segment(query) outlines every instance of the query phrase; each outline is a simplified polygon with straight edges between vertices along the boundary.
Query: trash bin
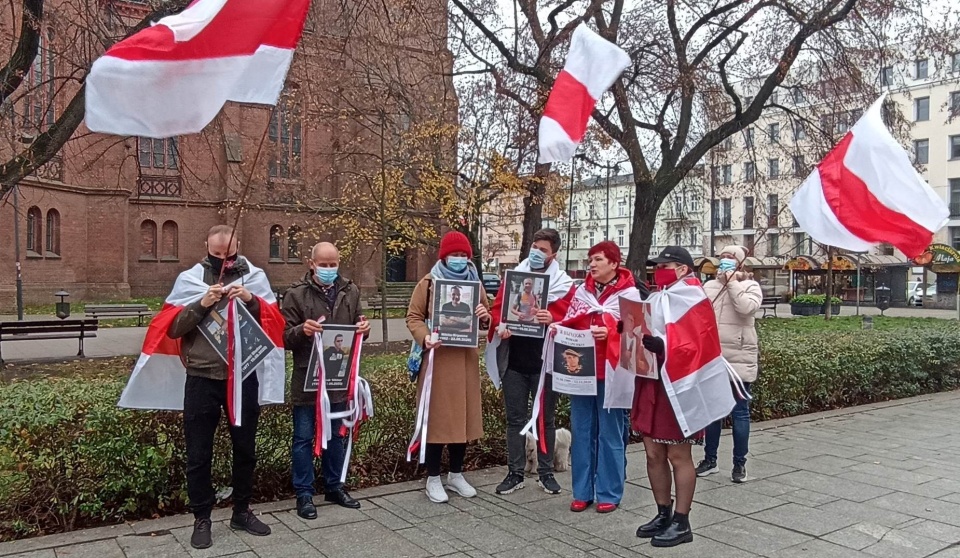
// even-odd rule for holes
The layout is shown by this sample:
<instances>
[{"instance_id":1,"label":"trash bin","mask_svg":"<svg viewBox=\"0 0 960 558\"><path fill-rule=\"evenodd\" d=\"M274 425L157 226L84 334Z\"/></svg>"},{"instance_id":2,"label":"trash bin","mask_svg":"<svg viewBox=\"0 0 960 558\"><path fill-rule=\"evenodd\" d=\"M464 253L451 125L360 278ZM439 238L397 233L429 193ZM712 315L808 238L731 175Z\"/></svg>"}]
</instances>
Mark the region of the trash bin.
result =
<instances>
[{"instance_id":1,"label":"trash bin","mask_svg":"<svg viewBox=\"0 0 960 558\"><path fill-rule=\"evenodd\" d=\"M71 315L71 304L64 299L70 296L70 294L63 290L62 290L54 294L61 299L55 305L56 316L61 319L65 319Z\"/></svg>"},{"instance_id":2,"label":"trash bin","mask_svg":"<svg viewBox=\"0 0 960 558\"><path fill-rule=\"evenodd\" d=\"M876 287L875 291L876 307L881 310L881 316L883 312L891 306L891 289L882 284L878 287Z\"/></svg>"}]
</instances>

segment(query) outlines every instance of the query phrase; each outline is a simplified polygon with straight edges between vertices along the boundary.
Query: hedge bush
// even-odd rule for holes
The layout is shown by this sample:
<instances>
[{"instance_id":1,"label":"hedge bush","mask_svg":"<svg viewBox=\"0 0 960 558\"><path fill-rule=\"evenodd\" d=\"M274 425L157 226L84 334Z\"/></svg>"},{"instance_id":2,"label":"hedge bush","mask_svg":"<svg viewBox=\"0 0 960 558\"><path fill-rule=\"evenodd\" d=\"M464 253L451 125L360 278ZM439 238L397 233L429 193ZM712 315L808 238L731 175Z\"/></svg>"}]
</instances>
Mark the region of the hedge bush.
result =
<instances>
[{"instance_id":1,"label":"hedge bush","mask_svg":"<svg viewBox=\"0 0 960 558\"><path fill-rule=\"evenodd\" d=\"M18 379L0 387L0 541L184 511L186 497L181 419L179 413L120 410L115 406L133 363L131 358L69 363L55 367L58 374ZM862 331L858 318L838 318L825 323L822 318L758 320L762 351L760 377L754 387L753 415L757 419L776 418L865 403L960 388L960 322L939 320L914 320L876 317L873 330ZM415 387L407 380L403 355L365 357L364 372L374 391L376 415L364 428L354 450L349 485L356 488L416 478L418 469L404 460L414 418ZM292 429L289 406L264 407L258 437L257 502L290 496L290 444ZM483 382L484 438L469 448L467 466L473 468L506 463L502 398L487 380ZM226 429L219 429L213 462L216 487L229 485L230 447ZM559 425L569 426L569 404L564 400L557 414Z\"/></svg>"}]
</instances>

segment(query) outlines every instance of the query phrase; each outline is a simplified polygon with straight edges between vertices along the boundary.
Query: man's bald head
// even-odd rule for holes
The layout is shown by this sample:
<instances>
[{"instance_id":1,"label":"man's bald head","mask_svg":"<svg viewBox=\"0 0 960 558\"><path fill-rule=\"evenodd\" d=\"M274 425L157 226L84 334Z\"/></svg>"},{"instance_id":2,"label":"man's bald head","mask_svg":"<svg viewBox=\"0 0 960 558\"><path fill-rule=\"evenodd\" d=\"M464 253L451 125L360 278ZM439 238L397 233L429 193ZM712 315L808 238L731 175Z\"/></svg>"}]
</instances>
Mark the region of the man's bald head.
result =
<instances>
[{"instance_id":1,"label":"man's bald head","mask_svg":"<svg viewBox=\"0 0 960 558\"><path fill-rule=\"evenodd\" d=\"M238 240L232 227L225 225L218 225L213 227L209 230L206 243L209 254L222 259L236 255L238 251Z\"/></svg>"},{"instance_id":2,"label":"man's bald head","mask_svg":"<svg viewBox=\"0 0 960 558\"><path fill-rule=\"evenodd\" d=\"M340 259L339 251L335 245L329 242L319 242L313 248L311 254L311 269L324 268L335 268L339 267Z\"/></svg>"}]
</instances>

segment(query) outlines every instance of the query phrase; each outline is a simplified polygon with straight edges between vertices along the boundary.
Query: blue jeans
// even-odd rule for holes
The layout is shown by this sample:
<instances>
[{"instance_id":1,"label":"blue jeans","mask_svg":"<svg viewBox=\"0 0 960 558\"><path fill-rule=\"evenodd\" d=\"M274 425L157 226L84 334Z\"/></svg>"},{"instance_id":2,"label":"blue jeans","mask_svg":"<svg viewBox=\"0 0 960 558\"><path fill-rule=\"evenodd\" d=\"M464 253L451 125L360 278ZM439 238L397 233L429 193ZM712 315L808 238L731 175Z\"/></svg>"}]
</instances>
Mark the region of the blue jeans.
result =
<instances>
[{"instance_id":1,"label":"blue jeans","mask_svg":"<svg viewBox=\"0 0 960 558\"><path fill-rule=\"evenodd\" d=\"M733 447L733 465L745 465L749 447L750 421L750 399L740 399L734 390L736 402L735 406L731 413L732 421ZM721 419L708 426L705 430L705 460L716 462L717 458L723 419ZM751 393L751 383L744 382L744 386L747 393Z\"/></svg>"},{"instance_id":2,"label":"blue jeans","mask_svg":"<svg viewBox=\"0 0 960 558\"><path fill-rule=\"evenodd\" d=\"M315 477L313 447L316 427L315 406L293 406L293 425L292 468L293 484L297 497L313 495ZM324 483L324 493L330 493L342 489L340 479L346 455L346 438L340 436L341 419L332 420L333 435L321 457L321 471ZM331 412L346 411L347 403L331 403Z\"/></svg>"},{"instance_id":3,"label":"blue jeans","mask_svg":"<svg viewBox=\"0 0 960 558\"><path fill-rule=\"evenodd\" d=\"M625 428L624 411L620 409L604 409L604 381L598 381L597 396L571 396L571 424L572 432L571 465L573 481L573 496L575 500L619 504L623 496L625 479Z\"/></svg>"}]
</instances>

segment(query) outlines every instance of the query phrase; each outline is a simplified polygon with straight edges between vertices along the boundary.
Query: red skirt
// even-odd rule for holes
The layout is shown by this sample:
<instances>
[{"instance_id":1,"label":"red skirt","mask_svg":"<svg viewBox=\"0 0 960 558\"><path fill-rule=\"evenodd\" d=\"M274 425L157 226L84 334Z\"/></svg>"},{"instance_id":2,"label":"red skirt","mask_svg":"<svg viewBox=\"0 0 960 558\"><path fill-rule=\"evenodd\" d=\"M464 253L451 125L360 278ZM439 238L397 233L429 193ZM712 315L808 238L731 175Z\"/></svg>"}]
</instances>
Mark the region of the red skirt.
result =
<instances>
[{"instance_id":1,"label":"red skirt","mask_svg":"<svg viewBox=\"0 0 960 558\"><path fill-rule=\"evenodd\" d=\"M700 430L689 437L683 435L662 381L643 378L637 378L636 386L631 415L631 426L634 431L662 443L696 443L703 439L704 432Z\"/></svg>"}]
</instances>

